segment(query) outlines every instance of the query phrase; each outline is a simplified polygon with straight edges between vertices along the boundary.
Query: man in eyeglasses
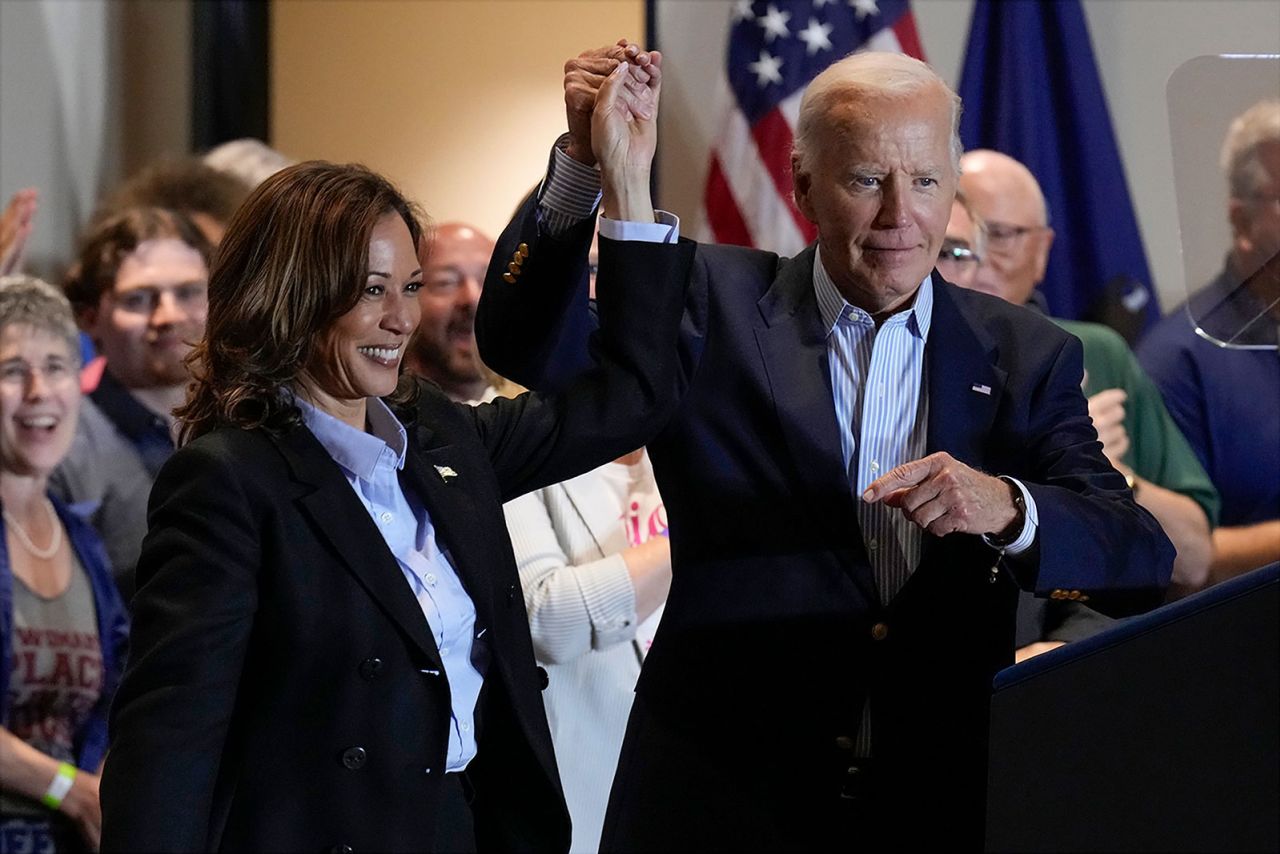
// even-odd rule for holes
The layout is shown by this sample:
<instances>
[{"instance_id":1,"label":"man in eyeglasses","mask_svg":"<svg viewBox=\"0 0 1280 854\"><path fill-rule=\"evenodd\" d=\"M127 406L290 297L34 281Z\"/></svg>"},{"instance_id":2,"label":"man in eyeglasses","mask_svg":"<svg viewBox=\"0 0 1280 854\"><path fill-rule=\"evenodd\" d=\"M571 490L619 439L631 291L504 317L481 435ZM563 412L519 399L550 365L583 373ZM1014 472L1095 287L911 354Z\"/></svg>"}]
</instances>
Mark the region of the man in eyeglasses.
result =
<instances>
[{"instance_id":1,"label":"man in eyeglasses","mask_svg":"<svg viewBox=\"0 0 1280 854\"><path fill-rule=\"evenodd\" d=\"M1109 461L1125 476L1138 502L1155 516L1178 550L1172 581L1173 595L1188 593L1206 583L1211 552L1210 527L1216 519L1220 501L1211 481L1166 409L1158 391L1119 335L1099 324L1068 321L1056 321L1084 343L1085 386L1090 412ZM938 270L958 284L998 296L1009 302L1040 307L1036 289L1044 274L1055 232L1047 223L1045 200L1037 180L1023 164L997 151L975 150L963 155L960 198L950 220ZM1025 599L1019 612L1019 658L1023 658L1092 634L1105 626L1105 618L1072 602L1064 609ZM955 249L976 247L981 260L956 254Z\"/></svg>"},{"instance_id":2,"label":"man in eyeglasses","mask_svg":"<svg viewBox=\"0 0 1280 854\"><path fill-rule=\"evenodd\" d=\"M410 342L406 360L406 369L437 383L453 400L468 402L491 399L490 383L477 353L474 331L474 318L494 244L493 240L473 226L457 222L439 225L430 241L424 240L419 252L423 273L423 283L419 295L421 322Z\"/></svg>"}]
</instances>

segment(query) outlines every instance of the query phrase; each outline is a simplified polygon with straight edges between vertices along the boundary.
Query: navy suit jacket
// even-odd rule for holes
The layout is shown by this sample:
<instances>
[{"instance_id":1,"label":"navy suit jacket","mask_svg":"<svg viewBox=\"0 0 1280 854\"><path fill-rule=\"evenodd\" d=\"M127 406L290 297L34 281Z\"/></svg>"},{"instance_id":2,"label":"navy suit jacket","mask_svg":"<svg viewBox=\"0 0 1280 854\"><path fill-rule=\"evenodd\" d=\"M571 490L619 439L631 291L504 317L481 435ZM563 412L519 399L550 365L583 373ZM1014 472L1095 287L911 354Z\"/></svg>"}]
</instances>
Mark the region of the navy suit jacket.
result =
<instances>
[{"instance_id":1,"label":"navy suit jacket","mask_svg":"<svg viewBox=\"0 0 1280 854\"><path fill-rule=\"evenodd\" d=\"M1126 613L1157 605L1171 570L1173 549L1152 517L1136 505L1100 449L1081 389L1082 353L1079 341L1030 311L945 283L937 275L925 373L930 399L928 446L990 473L1019 477L1034 495L1040 522L1037 546L993 575L997 554L976 535L926 536L920 564L900 593L885 606L879 602L842 458L822 324L812 286L814 247L789 260L756 250L698 246L682 325L678 409L649 448L669 516L674 578L664 617L642 672L615 783L602 849L823 847L847 839L841 819L852 747L869 699L879 815L902 818L902 842L973 846L982 838L988 700L993 674L1011 663L1018 586L1060 597L1082 597L1101 610ZM529 204L501 236L483 295L476 329L483 358L495 370L533 387L557 387L586 365L591 318L583 285L590 222L559 239L542 234ZM567 255L558 268L572 275L553 281L535 264L504 280L505 264L521 242L542 256Z\"/></svg>"}]
</instances>

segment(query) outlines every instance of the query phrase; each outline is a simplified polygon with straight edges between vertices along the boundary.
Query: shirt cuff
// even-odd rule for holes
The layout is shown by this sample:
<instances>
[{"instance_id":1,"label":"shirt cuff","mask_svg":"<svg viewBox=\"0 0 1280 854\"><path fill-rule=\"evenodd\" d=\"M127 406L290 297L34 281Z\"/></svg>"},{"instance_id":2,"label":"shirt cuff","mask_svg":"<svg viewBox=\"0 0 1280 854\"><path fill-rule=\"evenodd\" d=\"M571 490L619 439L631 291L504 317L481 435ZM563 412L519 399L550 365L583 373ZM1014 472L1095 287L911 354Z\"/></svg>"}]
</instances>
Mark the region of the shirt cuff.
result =
<instances>
[{"instance_id":1,"label":"shirt cuff","mask_svg":"<svg viewBox=\"0 0 1280 854\"><path fill-rule=\"evenodd\" d=\"M599 203L601 194L601 185L599 173L595 168L578 162L565 153L568 141L568 134L564 134L557 140L548 165L548 173L539 189L538 198L538 210L541 221L548 233L554 236L562 234L581 221L592 215Z\"/></svg>"},{"instance_id":2,"label":"shirt cuff","mask_svg":"<svg viewBox=\"0 0 1280 854\"><path fill-rule=\"evenodd\" d=\"M1013 483L1021 493L1025 506L1025 515L1023 528L1018 537L1010 544L1003 549L1003 553L1010 555L1017 555L1029 550L1034 543L1038 532L1038 511L1033 497L1021 481L1012 477L1005 477L1007 481ZM992 544L990 536L983 535L984 542L993 547L998 548Z\"/></svg>"},{"instance_id":3,"label":"shirt cuff","mask_svg":"<svg viewBox=\"0 0 1280 854\"><path fill-rule=\"evenodd\" d=\"M670 212L655 210L655 223L611 219L602 215L599 220L599 235L612 240L675 244L679 239L679 218Z\"/></svg>"}]
</instances>

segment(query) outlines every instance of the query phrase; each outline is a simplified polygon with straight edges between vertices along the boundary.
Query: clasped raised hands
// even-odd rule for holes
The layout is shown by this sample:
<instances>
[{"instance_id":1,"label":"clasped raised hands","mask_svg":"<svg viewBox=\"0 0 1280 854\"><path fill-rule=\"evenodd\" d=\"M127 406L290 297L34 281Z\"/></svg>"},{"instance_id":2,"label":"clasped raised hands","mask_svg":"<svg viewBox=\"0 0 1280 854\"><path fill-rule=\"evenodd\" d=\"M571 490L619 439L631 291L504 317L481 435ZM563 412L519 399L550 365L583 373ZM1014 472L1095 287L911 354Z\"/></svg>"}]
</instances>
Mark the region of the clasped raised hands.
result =
<instances>
[{"instance_id":1,"label":"clasped raised hands","mask_svg":"<svg viewBox=\"0 0 1280 854\"><path fill-rule=\"evenodd\" d=\"M599 165L604 198L603 211L610 217L650 222L653 217L649 183L657 136L656 120L661 83L661 56L657 51L647 52L623 39L616 44L585 52L566 63L565 84L566 111L570 135L567 154L580 162Z\"/></svg>"}]
</instances>

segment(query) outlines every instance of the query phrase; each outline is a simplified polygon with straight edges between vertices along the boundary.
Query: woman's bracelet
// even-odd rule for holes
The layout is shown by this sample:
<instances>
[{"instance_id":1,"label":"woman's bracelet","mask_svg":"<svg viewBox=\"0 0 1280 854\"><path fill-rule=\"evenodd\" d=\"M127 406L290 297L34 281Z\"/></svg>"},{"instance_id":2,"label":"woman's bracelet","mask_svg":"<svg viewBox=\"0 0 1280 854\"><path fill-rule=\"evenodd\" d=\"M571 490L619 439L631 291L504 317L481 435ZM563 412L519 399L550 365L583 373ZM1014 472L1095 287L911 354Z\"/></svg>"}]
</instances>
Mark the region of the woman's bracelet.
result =
<instances>
[{"instance_id":1,"label":"woman's bracelet","mask_svg":"<svg viewBox=\"0 0 1280 854\"><path fill-rule=\"evenodd\" d=\"M53 810L58 810L63 800L72 787L75 778L78 772L77 767L65 762L59 764L57 772L41 799L42 803Z\"/></svg>"}]
</instances>

